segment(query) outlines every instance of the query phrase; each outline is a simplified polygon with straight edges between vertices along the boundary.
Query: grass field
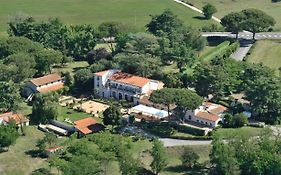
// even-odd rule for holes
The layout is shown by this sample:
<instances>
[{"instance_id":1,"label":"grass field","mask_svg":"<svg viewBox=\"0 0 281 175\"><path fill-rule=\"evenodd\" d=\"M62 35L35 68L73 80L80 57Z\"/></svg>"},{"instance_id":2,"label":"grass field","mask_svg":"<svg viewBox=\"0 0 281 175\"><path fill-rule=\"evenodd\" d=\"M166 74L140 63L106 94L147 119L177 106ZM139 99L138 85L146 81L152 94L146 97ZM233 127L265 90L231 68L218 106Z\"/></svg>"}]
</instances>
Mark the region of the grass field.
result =
<instances>
[{"instance_id":1,"label":"grass field","mask_svg":"<svg viewBox=\"0 0 281 175\"><path fill-rule=\"evenodd\" d=\"M219 137L226 138L230 138L238 134L245 135L243 136L251 137L259 135L262 129L263 128L249 127L243 127L241 128L221 128L216 131L215 130L215 135L217 135Z\"/></svg>"},{"instance_id":2,"label":"grass field","mask_svg":"<svg viewBox=\"0 0 281 175\"><path fill-rule=\"evenodd\" d=\"M247 61L251 62L252 63L262 63L267 66L277 71L276 72L276 73L280 72L278 70L281 66L281 41L279 40L260 40L262 41L257 41L252 50L251 53L247 59Z\"/></svg>"},{"instance_id":3,"label":"grass field","mask_svg":"<svg viewBox=\"0 0 281 175\"><path fill-rule=\"evenodd\" d=\"M0 0L0 31L4 31L7 27L6 23L16 15L30 15L36 18L43 19L47 19L51 17L58 17L68 24L74 24L89 23L97 25L103 22L110 21L117 21L125 24L133 31L145 31L144 27L149 21L151 19L149 15L153 15L161 13L165 9L169 8L183 20L187 24L196 27L212 23L212 21L201 20L195 17L200 15L199 14L189 9L170 0L58 0L16 0Z\"/></svg>"},{"instance_id":4,"label":"grass field","mask_svg":"<svg viewBox=\"0 0 281 175\"><path fill-rule=\"evenodd\" d=\"M69 63L66 66L60 67L61 66L53 68L53 71L56 72L71 72L69 73L74 74L74 72L80 69L82 69L87 67L90 65L85 61L73 61Z\"/></svg>"},{"instance_id":5,"label":"grass field","mask_svg":"<svg viewBox=\"0 0 281 175\"><path fill-rule=\"evenodd\" d=\"M276 29L277 29L281 30L281 17L280 19L281 11L281 3L271 3L271 0L187 0L195 6L202 9L203 6L208 3L215 5L218 10L218 12L214 15L220 18L229 13L235 11L240 11L247 8L254 8L262 10L267 13L271 16L275 18L276 22L275 30Z\"/></svg>"},{"instance_id":6,"label":"grass field","mask_svg":"<svg viewBox=\"0 0 281 175\"><path fill-rule=\"evenodd\" d=\"M8 152L0 153L0 174L3 175L28 175L33 171L38 168L43 167L47 167L47 162L44 160L40 158L33 158L29 155L24 152L26 152L34 149L37 147L35 147L37 140L43 138L43 133L37 129L33 126L31 126L26 128L26 136L21 136L17 139L16 144L10 147Z\"/></svg>"}]
</instances>

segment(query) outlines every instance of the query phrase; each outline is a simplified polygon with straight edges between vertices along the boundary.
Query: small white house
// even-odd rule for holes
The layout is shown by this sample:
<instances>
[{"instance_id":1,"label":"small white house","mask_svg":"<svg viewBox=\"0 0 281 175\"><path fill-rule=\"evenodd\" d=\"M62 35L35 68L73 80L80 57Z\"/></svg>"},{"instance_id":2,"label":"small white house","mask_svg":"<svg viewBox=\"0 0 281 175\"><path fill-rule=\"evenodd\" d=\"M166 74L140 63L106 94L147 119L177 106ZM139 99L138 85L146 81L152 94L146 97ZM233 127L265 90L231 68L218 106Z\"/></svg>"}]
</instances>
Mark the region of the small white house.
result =
<instances>
[{"instance_id":1,"label":"small white house","mask_svg":"<svg viewBox=\"0 0 281 175\"><path fill-rule=\"evenodd\" d=\"M186 120L190 121L203 125L207 126L212 128L217 127L222 120L221 116L228 110L227 108L221 105L208 102L204 102L200 107L192 111L190 110L186 112L185 117Z\"/></svg>"}]
</instances>

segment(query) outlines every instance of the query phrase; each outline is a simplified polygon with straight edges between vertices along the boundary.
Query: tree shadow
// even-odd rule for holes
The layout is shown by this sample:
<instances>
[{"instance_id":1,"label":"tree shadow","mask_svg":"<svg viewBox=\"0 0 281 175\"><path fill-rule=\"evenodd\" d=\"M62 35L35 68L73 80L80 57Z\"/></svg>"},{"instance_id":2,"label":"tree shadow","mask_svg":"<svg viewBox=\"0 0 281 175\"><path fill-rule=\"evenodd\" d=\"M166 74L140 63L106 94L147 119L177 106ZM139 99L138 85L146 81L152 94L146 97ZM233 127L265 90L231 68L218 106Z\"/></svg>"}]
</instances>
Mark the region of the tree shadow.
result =
<instances>
[{"instance_id":1,"label":"tree shadow","mask_svg":"<svg viewBox=\"0 0 281 175\"><path fill-rule=\"evenodd\" d=\"M141 168L140 172L137 174L142 175L156 175L152 172L150 172L152 171L145 168Z\"/></svg>"},{"instance_id":2,"label":"tree shadow","mask_svg":"<svg viewBox=\"0 0 281 175\"><path fill-rule=\"evenodd\" d=\"M203 16L197 16L193 17L194 19L203 20L208 20Z\"/></svg>"},{"instance_id":3,"label":"tree shadow","mask_svg":"<svg viewBox=\"0 0 281 175\"><path fill-rule=\"evenodd\" d=\"M29 150L24 153L34 158L37 157L42 157L42 152L39 150Z\"/></svg>"}]
</instances>

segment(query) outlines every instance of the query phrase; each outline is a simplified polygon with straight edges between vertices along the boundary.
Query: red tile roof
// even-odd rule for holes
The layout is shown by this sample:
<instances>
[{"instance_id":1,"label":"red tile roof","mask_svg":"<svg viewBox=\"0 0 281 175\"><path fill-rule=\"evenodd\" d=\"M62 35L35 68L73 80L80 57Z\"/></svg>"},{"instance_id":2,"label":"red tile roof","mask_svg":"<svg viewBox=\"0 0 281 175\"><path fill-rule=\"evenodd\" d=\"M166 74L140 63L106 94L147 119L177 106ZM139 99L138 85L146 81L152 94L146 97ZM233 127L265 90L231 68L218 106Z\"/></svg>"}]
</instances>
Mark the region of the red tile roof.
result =
<instances>
[{"instance_id":1,"label":"red tile roof","mask_svg":"<svg viewBox=\"0 0 281 175\"><path fill-rule=\"evenodd\" d=\"M216 114L217 115L227 111L228 109L227 107L217 104L209 102L204 102L204 103L203 105L207 107L208 107L207 111L213 114Z\"/></svg>"},{"instance_id":2,"label":"red tile roof","mask_svg":"<svg viewBox=\"0 0 281 175\"><path fill-rule=\"evenodd\" d=\"M55 152L59 150L65 148L62 146L57 146L55 147L47 148L46 151L51 152Z\"/></svg>"},{"instance_id":3,"label":"red tile roof","mask_svg":"<svg viewBox=\"0 0 281 175\"><path fill-rule=\"evenodd\" d=\"M62 79L60 75L56 73L55 73L41 77L33 79L31 81L34 85L38 86L43 85L54 82L58 81Z\"/></svg>"},{"instance_id":4,"label":"red tile roof","mask_svg":"<svg viewBox=\"0 0 281 175\"><path fill-rule=\"evenodd\" d=\"M150 82L150 80L146 78L132 75L132 74L125 73L121 72L116 72L118 73L113 74L109 79L113 81L114 81L127 84L139 87L143 87L145 85Z\"/></svg>"},{"instance_id":5,"label":"red tile roof","mask_svg":"<svg viewBox=\"0 0 281 175\"><path fill-rule=\"evenodd\" d=\"M90 117L86 118L85 118L74 122L75 126L76 130L77 129L84 134L89 134L93 132L90 127L91 126L96 124L97 123L96 120Z\"/></svg>"},{"instance_id":6,"label":"red tile roof","mask_svg":"<svg viewBox=\"0 0 281 175\"><path fill-rule=\"evenodd\" d=\"M64 86L64 84L62 83L54 83L56 84L49 85L46 87L40 87L36 89L40 92L46 92L55 91L63 88Z\"/></svg>"},{"instance_id":7,"label":"red tile roof","mask_svg":"<svg viewBox=\"0 0 281 175\"><path fill-rule=\"evenodd\" d=\"M94 75L101 76L105 75L108 71L109 70L107 70L103 71L94 73Z\"/></svg>"},{"instance_id":8,"label":"red tile roof","mask_svg":"<svg viewBox=\"0 0 281 175\"><path fill-rule=\"evenodd\" d=\"M199 118L200 118L211 121L216 122L219 118L220 120L220 117L216 115L208 113L209 112L204 112L198 111L200 112L197 112L195 116Z\"/></svg>"},{"instance_id":9,"label":"red tile roof","mask_svg":"<svg viewBox=\"0 0 281 175\"><path fill-rule=\"evenodd\" d=\"M16 125L18 125L22 123L28 122L30 120L28 119L24 116L21 114L13 114L13 112L6 112L8 113L0 114L0 118L4 120L4 121L8 123L13 122L15 122Z\"/></svg>"}]
</instances>

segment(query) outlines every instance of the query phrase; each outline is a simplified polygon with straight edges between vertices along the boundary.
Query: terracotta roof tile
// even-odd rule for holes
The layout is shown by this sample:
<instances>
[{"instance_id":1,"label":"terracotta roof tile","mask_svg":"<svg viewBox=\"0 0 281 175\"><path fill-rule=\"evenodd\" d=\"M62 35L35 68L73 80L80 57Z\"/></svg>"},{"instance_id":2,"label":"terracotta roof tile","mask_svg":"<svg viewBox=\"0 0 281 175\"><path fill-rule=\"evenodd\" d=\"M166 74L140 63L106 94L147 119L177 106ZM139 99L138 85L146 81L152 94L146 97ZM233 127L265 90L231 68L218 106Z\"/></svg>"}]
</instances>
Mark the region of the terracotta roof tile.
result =
<instances>
[{"instance_id":1,"label":"terracotta roof tile","mask_svg":"<svg viewBox=\"0 0 281 175\"><path fill-rule=\"evenodd\" d=\"M103 71L94 73L94 75L101 76L105 75L109 70L107 70Z\"/></svg>"},{"instance_id":2,"label":"terracotta roof tile","mask_svg":"<svg viewBox=\"0 0 281 175\"><path fill-rule=\"evenodd\" d=\"M120 72L116 72L118 73L113 74L109 79L113 81L114 81L127 84L139 87L143 87L145 85L150 82L150 80L146 78L138 76L136 76L131 74Z\"/></svg>"},{"instance_id":3,"label":"terracotta roof tile","mask_svg":"<svg viewBox=\"0 0 281 175\"><path fill-rule=\"evenodd\" d=\"M28 119L24 116L21 114L13 114L13 112L6 112L8 113L0 114L0 118L4 120L5 122L9 123L14 121L16 125L27 122L30 120Z\"/></svg>"},{"instance_id":4,"label":"terracotta roof tile","mask_svg":"<svg viewBox=\"0 0 281 175\"><path fill-rule=\"evenodd\" d=\"M40 87L36 89L40 92L46 92L55 91L63 88L64 86L64 84L62 83L55 83L57 84L53 84L46 87Z\"/></svg>"},{"instance_id":5,"label":"terracotta roof tile","mask_svg":"<svg viewBox=\"0 0 281 175\"><path fill-rule=\"evenodd\" d=\"M228 110L228 108L219 104L217 104L209 102L204 102L204 103L203 105L207 107L208 107L207 110L209 112L216 115L220 114Z\"/></svg>"},{"instance_id":6,"label":"terracotta roof tile","mask_svg":"<svg viewBox=\"0 0 281 175\"><path fill-rule=\"evenodd\" d=\"M211 121L216 122L219 118L220 120L220 117L216 115L208 113L209 112L204 112L198 111L200 112L197 112L195 116L199 118L200 118Z\"/></svg>"},{"instance_id":7,"label":"terracotta roof tile","mask_svg":"<svg viewBox=\"0 0 281 175\"><path fill-rule=\"evenodd\" d=\"M74 122L75 126L76 130L77 129L84 134L89 134L93 132L90 127L93 125L95 125L97 123L96 120L90 117L86 118L85 118Z\"/></svg>"},{"instance_id":8,"label":"terracotta roof tile","mask_svg":"<svg viewBox=\"0 0 281 175\"><path fill-rule=\"evenodd\" d=\"M62 79L60 75L56 73L48 75L42 77L36 78L31 80L32 83L37 86L43 85L57 81L58 81Z\"/></svg>"}]
</instances>

